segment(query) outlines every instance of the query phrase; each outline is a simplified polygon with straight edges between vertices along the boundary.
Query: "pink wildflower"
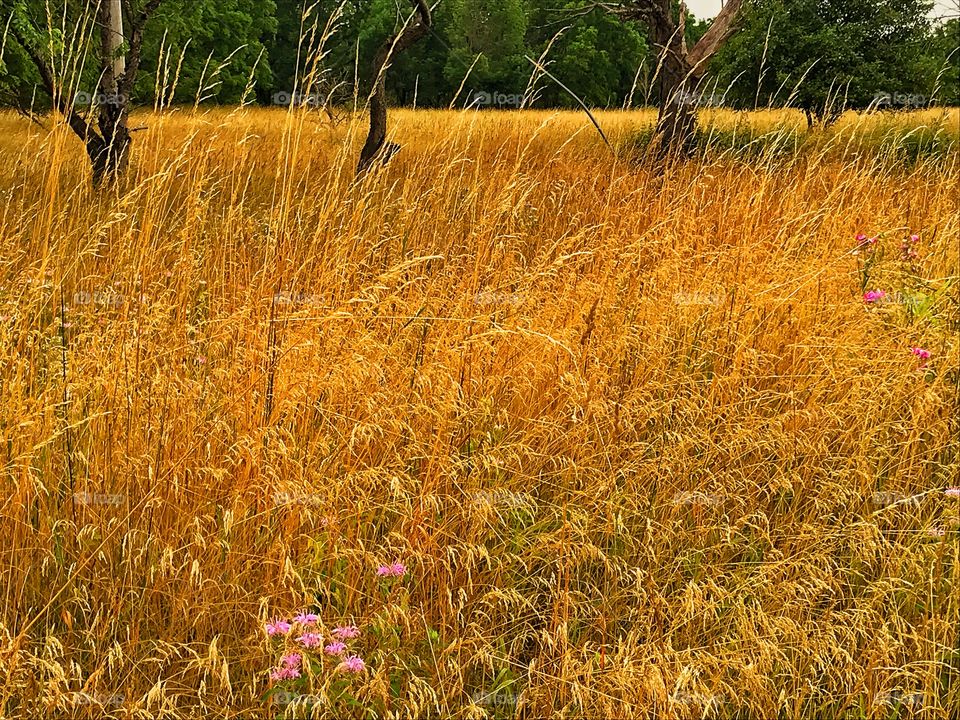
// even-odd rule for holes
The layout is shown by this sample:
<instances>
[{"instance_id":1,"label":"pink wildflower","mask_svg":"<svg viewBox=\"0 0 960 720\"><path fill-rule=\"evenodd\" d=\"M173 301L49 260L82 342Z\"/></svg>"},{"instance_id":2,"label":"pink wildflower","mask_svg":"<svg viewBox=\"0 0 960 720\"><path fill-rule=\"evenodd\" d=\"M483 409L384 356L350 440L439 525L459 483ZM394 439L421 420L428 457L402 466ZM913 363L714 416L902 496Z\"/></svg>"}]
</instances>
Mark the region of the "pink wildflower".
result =
<instances>
[{"instance_id":1,"label":"pink wildflower","mask_svg":"<svg viewBox=\"0 0 960 720\"><path fill-rule=\"evenodd\" d=\"M960 487L951 487L944 490L945 497L956 498L960 499Z\"/></svg>"},{"instance_id":2,"label":"pink wildflower","mask_svg":"<svg viewBox=\"0 0 960 720\"><path fill-rule=\"evenodd\" d=\"M362 672L365 668L365 663L359 656L348 656L342 661L338 667L340 671L352 673L356 674Z\"/></svg>"},{"instance_id":3,"label":"pink wildflower","mask_svg":"<svg viewBox=\"0 0 960 720\"><path fill-rule=\"evenodd\" d=\"M886 292L882 290L871 290L863 293L863 301L868 304L874 303L884 299L886 296Z\"/></svg>"},{"instance_id":4,"label":"pink wildflower","mask_svg":"<svg viewBox=\"0 0 960 720\"><path fill-rule=\"evenodd\" d=\"M300 668L302 660L302 656L298 653L290 653L283 656L281 659L283 666L287 668Z\"/></svg>"},{"instance_id":5,"label":"pink wildflower","mask_svg":"<svg viewBox=\"0 0 960 720\"><path fill-rule=\"evenodd\" d=\"M379 567L377 571L377 575L383 577L401 577L406 573L406 568L404 564L398 562L392 564Z\"/></svg>"},{"instance_id":6,"label":"pink wildflower","mask_svg":"<svg viewBox=\"0 0 960 720\"><path fill-rule=\"evenodd\" d=\"M917 357L922 360L926 360L930 359L931 353L927 350L919 347L911 348L911 353Z\"/></svg>"},{"instance_id":7,"label":"pink wildflower","mask_svg":"<svg viewBox=\"0 0 960 720\"><path fill-rule=\"evenodd\" d=\"M293 618L293 622L303 625L314 625L320 620L319 615L310 613L300 613Z\"/></svg>"},{"instance_id":8,"label":"pink wildflower","mask_svg":"<svg viewBox=\"0 0 960 720\"><path fill-rule=\"evenodd\" d=\"M322 636L314 632L309 632L303 634L297 638L297 641L306 648L315 648L322 644Z\"/></svg>"},{"instance_id":9,"label":"pink wildflower","mask_svg":"<svg viewBox=\"0 0 960 720\"><path fill-rule=\"evenodd\" d=\"M325 654L334 656L338 655L342 655L347 649L345 643L340 641L336 641L327 645L324 649Z\"/></svg>"},{"instance_id":10,"label":"pink wildflower","mask_svg":"<svg viewBox=\"0 0 960 720\"><path fill-rule=\"evenodd\" d=\"M909 240L903 240L900 247L902 260L912 260L917 258L919 254L917 250L914 246L920 239L919 235L910 235Z\"/></svg>"},{"instance_id":11,"label":"pink wildflower","mask_svg":"<svg viewBox=\"0 0 960 720\"><path fill-rule=\"evenodd\" d=\"M291 631L292 627L290 623L283 620L279 620L265 624L266 631L269 636L282 635L286 635Z\"/></svg>"},{"instance_id":12,"label":"pink wildflower","mask_svg":"<svg viewBox=\"0 0 960 720\"><path fill-rule=\"evenodd\" d=\"M301 674L299 668L287 667L281 667L270 672L270 679L274 681L280 681L299 678Z\"/></svg>"},{"instance_id":13,"label":"pink wildflower","mask_svg":"<svg viewBox=\"0 0 960 720\"><path fill-rule=\"evenodd\" d=\"M331 631L331 635L335 638L343 640L346 639L352 639L359 636L359 629L353 625L348 626L340 626L335 628Z\"/></svg>"}]
</instances>

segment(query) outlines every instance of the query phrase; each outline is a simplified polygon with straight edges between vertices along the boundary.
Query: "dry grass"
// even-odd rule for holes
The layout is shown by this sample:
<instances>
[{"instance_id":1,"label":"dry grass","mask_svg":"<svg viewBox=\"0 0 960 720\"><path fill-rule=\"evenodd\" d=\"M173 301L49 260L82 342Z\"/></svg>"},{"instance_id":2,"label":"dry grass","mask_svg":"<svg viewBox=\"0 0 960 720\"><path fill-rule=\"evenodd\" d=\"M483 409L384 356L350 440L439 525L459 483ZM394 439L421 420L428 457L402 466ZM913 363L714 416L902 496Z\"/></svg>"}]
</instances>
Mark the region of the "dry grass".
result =
<instances>
[{"instance_id":1,"label":"dry grass","mask_svg":"<svg viewBox=\"0 0 960 720\"><path fill-rule=\"evenodd\" d=\"M619 153L617 161L580 114L396 112L396 137L405 147L384 172L358 186L351 181L362 125L331 127L317 117L265 109L140 116L131 181L120 193L93 197L77 139L0 115L0 405L2 412L0 716L12 718L380 717L439 718L955 718L960 697L960 503L942 491L960 483L959 159L956 151L904 161L878 139L933 123L956 127L957 111L887 120L853 116L797 154L743 158L730 149L657 173L628 156L629 137L650 114L600 113ZM356 622L368 672L345 680L327 669L264 700L281 643L265 636L263 622L313 606L324 625ZM799 114L708 115L715 130L800 125ZM850 252L859 231L884 234L871 261ZM897 259L899 241L919 232L920 258L913 266ZM378 564L405 562L408 576L391 585L375 577ZM868 308L860 294L884 288L892 301ZM934 354L925 370L910 351L918 345ZM328 701L285 705L296 692Z\"/></svg>"}]
</instances>

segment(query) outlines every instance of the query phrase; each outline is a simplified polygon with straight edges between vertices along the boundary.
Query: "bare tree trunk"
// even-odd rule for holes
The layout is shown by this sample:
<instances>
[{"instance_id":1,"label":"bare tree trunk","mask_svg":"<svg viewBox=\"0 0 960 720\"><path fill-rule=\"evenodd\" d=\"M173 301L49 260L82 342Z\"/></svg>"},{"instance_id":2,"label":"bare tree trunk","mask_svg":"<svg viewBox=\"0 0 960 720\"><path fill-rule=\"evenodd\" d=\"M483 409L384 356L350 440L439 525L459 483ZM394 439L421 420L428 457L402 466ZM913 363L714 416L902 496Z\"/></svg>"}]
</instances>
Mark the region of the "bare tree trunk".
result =
<instances>
[{"instance_id":1,"label":"bare tree trunk","mask_svg":"<svg viewBox=\"0 0 960 720\"><path fill-rule=\"evenodd\" d=\"M131 140L128 125L128 99L120 92L120 81L126 76L125 61L122 51L124 40L122 22L121 0L104 0L99 7L102 73L101 79L102 99L98 109L100 136L91 136L86 142L88 155L92 165L94 186L99 186L108 181L114 181L127 170Z\"/></svg>"},{"instance_id":2,"label":"bare tree trunk","mask_svg":"<svg viewBox=\"0 0 960 720\"><path fill-rule=\"evenodd\" d=\"M101 76L99 99L96 111L96 129L92 115L85 117L78 112L74 104L74 99L63 92L64 84L54 71L54 66L44 55L47 48L32 42L11 23L10 32L17 43L22 46L37 69L45 90L70 127L83 143L91 163L93 186L98 187L123 175L129 164L129 150L132 140L128 124L130 99L139 65L142 46L142 35L145 24L163 0L144 0L138 13L134 13L130 0L103 0L99 6L97 19L100 29L99 65ZM123 14L130 18L129 38L124 35Z\"/></svg>"},{"instance_id":3,"label":"bare tree trunk","mask_svg":"<svg viewBox=\"0 0 960 720\"><path fill-rule=\"evenodd\" d=\"M387 125L386 80L387 67L391 57L404 51L426 35L433 23L427 0L412 0L419 19L411 26L404 26L398 34L389 36L375 55L371 68L371 74L373 85L369 101L370 126L366 140L361 152L357 168L357 174L363 176L377 162L386 163L400 149L399 145L386 143Z\"/></svg>"},{"instance_id":4,"label":"bare tree trunk","mask_svg":"<svg viewBox=\"0 0 960 720\"><path fill-rule=\"evenodd\" d=\"M125 58L121 50L124 40L121 0L109 0L110 39L109 47L112 59L112 74L114 83L125 74Z\"/></svg>"},{"instance_id":5,"label":"bare tree trunk","mask_svg":"<svg viewBox=\"0 0 960 720\"><path fill-rule=\"evenodd\" d=\"M660 106L656 130L661 155L673 152L683 155L689 155L695 146L697 117L695 108L689 102L671 99Z\"/></svg>"},{"instance_id":6,"label":"bare tree trunk","mask_svg":"<svg viewBox=\"0 0 960 720\"><path fill-rule=\"evenodd\" d=\"M662 157L673 153L685 155L692 151L696 133L696 103L697 77L690 63L684 35L685 27L685 8L682 6L678 26L671 23L657 23L651 28L654 41L661 50L659 74L660 97L661 101L656 129L657 152Z\"/></svg>"},{"instance_id":7,"label":"bare tree trunk","mask_svg":"<svg viewBox=\"0 0 960 720\"><path fill-rule=\"evenodd\" d=\"M697 117L696 110L698 91L709 60L736 31L735 22L744 0L728 0L708 30L693 48L688 51L685 38L686 7L681 1L679 18L674 20L672 0L629 0L615 5L597 4L622 19L641 20L647 25L659 54L658 69L661 102L656 129L657 152L662 157L668 153L689 154L694 147Z\"/></svg>"}]
</instances>

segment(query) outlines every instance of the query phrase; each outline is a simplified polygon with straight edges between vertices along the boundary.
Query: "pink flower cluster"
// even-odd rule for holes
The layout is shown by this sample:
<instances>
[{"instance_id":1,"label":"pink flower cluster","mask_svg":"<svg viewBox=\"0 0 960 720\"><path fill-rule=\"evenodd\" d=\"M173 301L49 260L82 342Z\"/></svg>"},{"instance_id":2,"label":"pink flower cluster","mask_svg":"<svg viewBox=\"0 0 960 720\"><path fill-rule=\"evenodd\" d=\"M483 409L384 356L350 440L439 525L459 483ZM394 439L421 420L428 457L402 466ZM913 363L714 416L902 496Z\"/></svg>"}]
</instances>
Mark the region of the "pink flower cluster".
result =
<instances>
[{"instance_id":1,"label":"pink flower cluster","mask_svg":"<svg viewBox=\"0 0 960 720\"><path fill-rule=\"evenodd\" d=\"M945 496L951 498L960 499L960 487L949 487L944 492Z\"/></svg>"},{"instance_id":2,"label":"pink flower cluster","mask_svg":"<svg viewBox=\"0 0 960 720\"><path fill-rule=\"evenodd\" d=\"M323 639L320 634L313 632L307 632L297 637L297 642L305 648L312 649L322 645Z\"/></svg>"},{"instance_id":3,"label":"pink flower cluster","mask_svg":"<svg viewBox=\"0 0 960 720\"><path fill-rule=\"evenodd\" d=\"M871 290L863 293L863 301L868 304L873 304L881 301L886 298L886 292L882 290Z\"/></svg>"},{"instance_id":4,"label":"pink flower cluster","mask_svg":"<svg viewBox=\"0 0 960 720\"><path fill-rule=\"evenodd\" d=\"M872 250L874 245L877 243L878 239L877 237L870 238L865 234L861 232L856 235L857 244L853 254L858 254L862 251L867 251Z\"/></svg>"},{"instance_id":5,"label":"pink flower cluster","mask_svg":"<svg viewBox=\"0 0 960 720\"><path fill-rule=\"evenodd\" d=\"M353 639L359 636L359 629L354 625L347 626L340 626L336 627L331 631L331 635L335 638L343 640L344 639Z\"/></svg>"},{"instance_id":6,"label":"pink flower cluster","mask_svg":"<svg viewBox=\"0 0 960 720\"><path fill-rule=\"evenodd\" d=\"M290 653L285 655L281 659L281 666L275 669L270 672L270 679L274 681L279 681L299 678L301 675L301 670L302 656L298 653Z\"/></svg>"},{"instance_id":7,"label":"pink flower cluster","mask_svg":"<svg viewBox=\"0 0 960 720\"><path fill-rule=\"evenodd\" d=\"M907 261L916 259L919 255L919 254L915 246L920 240L919 235L913 234L908 239L901 242L901 259Z\"/></svg>"},{"instance_id":8,"label":"pink flower cluster","mask_svg":"<svg viewBox=\"0 0 960 720\"><path fill-rule=\"evenodd\" d=\"M286 653L280 658L280 666L270 671L269 676L272 681L292 680L301 677L303 657L302 650L310 651L322 648L325 655L340 658L340 662L336 669L340 672L355 674L362 672L366 667L364 660L355 654L347 654L348 648L344 640L355 639L361 633L355 625L337 626L330 630L331 642L325 646L323 636L315 629L320 620L319 615L303 612L296 615L290 620L275 620L264 624L268 636L289 638L294 628L298 627L303 631L294 639L301 650Z\"/></svg>"},{"instance_id":9,"label":"pink flower cluster","mask_svg":"<svg viewBox=\"0 0 960 720\"><path fill-rule=\"evenodd\" d=\"M377 575L381 577L402 577L406 572L406 566L398 561L392 564L380 566L377 570Z\"/></svg>"},{"instance_id":10,"label":"pink flower cluster","mask_svg":"<svg viewBox=\"0 0 960 720\"><path fill-rule=\"evenodd\" d=\"M345 658L338 667L341 672L345 672L355 674L362 672L365 668L365 663L360 657L353 655Z\"/></svg>"},{"instance_id":11,"label":"pink flower cluster","mask_svg":"<svg viewBox=\"0 0 960 720\"><path fill-rule=\"evenodd\" d=\"M266 623L265 628L268 636L285 635L289 634L292 629L292 623L282 620L277 620L275 621Z\"/></svg>"},{"instance_id":12,"label":"pink flower cluster","mask_svg":"<svg viewBox=\"0 0 960 720\"><path fill-rule=\"evenodd\" d=\"M919 347L911 348L911 354L923 362L919 363L918 369L926 369L928 366L927 362L932 357L932 353L928 350Z\"/></svg>"},{"instance_id":13,"label":"pink flower cluster","mask_svg":"<svg viewBox=\"0 0 960 720\"><path fill-rule=\"evenodd\" d=\"M324 653L331 656L338 656L342 655L346 652L347 648L346 644L338 640L328 644L324 648Z\"/></svg>"}]
</instances>

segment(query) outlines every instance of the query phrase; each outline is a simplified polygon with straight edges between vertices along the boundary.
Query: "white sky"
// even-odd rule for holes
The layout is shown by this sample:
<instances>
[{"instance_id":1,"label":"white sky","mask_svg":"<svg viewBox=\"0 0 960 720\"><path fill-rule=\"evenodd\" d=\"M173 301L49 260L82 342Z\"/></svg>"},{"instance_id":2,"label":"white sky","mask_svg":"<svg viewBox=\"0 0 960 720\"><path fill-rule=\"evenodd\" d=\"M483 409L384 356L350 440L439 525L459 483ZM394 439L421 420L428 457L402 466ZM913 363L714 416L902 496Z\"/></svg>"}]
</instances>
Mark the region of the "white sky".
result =
<instances>
[{"instance_id":1,"label":"white sky","mask_svg":"<svg viewBox=\"0 0 960 720\"><path fill-rule=\"evenodd\" d=\"M698 17L713 17L718 13L722 5L721 0L686 0L686 3L691 12ZM935 6L932 14L934 17L955 16L960 12L958 8L958 0L935 0Z\"/></svg>"}]
</instances>

